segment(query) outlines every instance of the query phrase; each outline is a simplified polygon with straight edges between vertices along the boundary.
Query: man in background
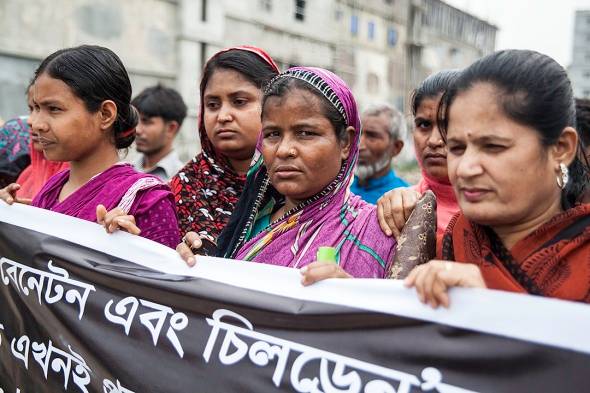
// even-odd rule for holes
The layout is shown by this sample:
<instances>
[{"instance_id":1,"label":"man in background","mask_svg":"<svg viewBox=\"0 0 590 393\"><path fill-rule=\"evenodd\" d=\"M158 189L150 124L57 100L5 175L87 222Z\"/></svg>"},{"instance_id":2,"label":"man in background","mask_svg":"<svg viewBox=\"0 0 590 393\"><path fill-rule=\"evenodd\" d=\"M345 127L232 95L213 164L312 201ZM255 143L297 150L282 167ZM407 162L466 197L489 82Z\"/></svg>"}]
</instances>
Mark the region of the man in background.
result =
<instances>
[{"instance_id":1,"label":"man in background","mask_svg":"<svg viewBox=\"0 0 590 393\"><path fill-rule=\"evenodd\" d=\"M379 198L386 192L397 187L407 187L408 183L396 176L391 166L392 159L399 154L405 144L401 138L405 130L405 122L401 113L392 106L386 103L382 103L371 106L364 111L361 117L362 130L359 150L359 158L355 173L355 178L351 188L352 192L358 195L367 202L375 204Z\"/></svg>"},{"instance_id":2,"label":"man in background","mask_svg":"<svg viewBox=\"0 0 590 393\"><path fill-rule=\"evenodd\" d=\"M167 182L183 165L173 147L173 142L187 113L187 108L180 94L176 90L158 84L142 91L132 102L139 112L140 118L136 131L136 150L142 154L133 165L140 171L155 175Z\"/></svg>"}]
</instances>

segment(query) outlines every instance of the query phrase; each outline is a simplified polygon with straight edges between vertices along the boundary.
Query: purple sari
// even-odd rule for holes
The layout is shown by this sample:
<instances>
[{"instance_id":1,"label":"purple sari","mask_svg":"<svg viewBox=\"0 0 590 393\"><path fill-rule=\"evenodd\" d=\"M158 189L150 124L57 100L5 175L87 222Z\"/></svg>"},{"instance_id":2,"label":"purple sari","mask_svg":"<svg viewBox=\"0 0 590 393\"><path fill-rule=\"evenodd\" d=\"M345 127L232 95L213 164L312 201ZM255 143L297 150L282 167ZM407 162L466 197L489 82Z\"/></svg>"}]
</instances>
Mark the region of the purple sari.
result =
<instances>
[{"instance_id":1,"label":"purple sari","mask_svg":"<svg viewBox=\"0 0 590 393\"><path fill-rule=\"evenodd\" d=\"M136 224L141 230L141 236L173 248L180 242L180 238L173 197L168 186L163 183L156 177L137 172L130 164L116 164L93 178L65 199L59 203L59 195L63 187L69 178L69 170L63 171L51 177L34 199L31 205L89 221L96 222L96 206L102 203L108 211L118 207L135 217Z\"/></svg>"},{"instance_id":2,"label":"purple sari","mask_svg":"<svg viewBox=\"0 0 590 393\"><path fill-rule=\"evenodd\" d=\"M363 201L357 196L350 193L350 185L353 179L354 167L358 158L360 135L360 122L355 101L351 91L339 77L323 69L295 66L276 78L296 78L308 83L315 88L340 112L347 124L356 130L349 157L342 165L340 173L323 191L293 209L249 240L257 216L268 202L280 196L269 182L260 152L256 153L248 178L245 190L228 226L220 238L218 255L233 258L283 266L299 268L315 261L318 248L322 246L331 246L337 248L337 259L340 266L353 277L383 278L395 254L396 241L382 232L377 219L376 207ZM261 135L257 145L261 147Z\"/></svg>"}]
</instances>

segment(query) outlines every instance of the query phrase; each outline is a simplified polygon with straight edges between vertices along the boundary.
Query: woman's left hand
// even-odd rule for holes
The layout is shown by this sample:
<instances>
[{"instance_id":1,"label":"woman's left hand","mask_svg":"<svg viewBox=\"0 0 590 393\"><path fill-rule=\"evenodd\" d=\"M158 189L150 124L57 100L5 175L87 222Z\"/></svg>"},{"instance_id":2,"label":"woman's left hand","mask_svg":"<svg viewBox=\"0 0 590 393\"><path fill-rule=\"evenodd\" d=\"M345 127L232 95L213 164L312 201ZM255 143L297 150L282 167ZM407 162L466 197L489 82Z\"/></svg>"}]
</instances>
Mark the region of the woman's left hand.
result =
<instances>
[{"instance_id":1,"label":"woman's left hand","mask_svg":"<svg viewBox=\"0 0 590 393\"><path fill-rule=\"evenodd\" d=\"M430 304L432 308L437 308L440 304L447 308L450 306L448 292L448 288L455 287L486 288L485 282L478 266L468 263L462 263L434 260L414 268L407 277L404 282L407 287L415 287L421 302L425 304Z\"/></svg>"},{"instance_id":2,"label":"woman's left hand","mask_svg":"<svg viewBox=\"0 0 590 393\"><path fill-rule=\"evenodd\" d=\"M308 286L316 282L329 278L352 278L352 276L343 270L340 266L333 262L314 262L300 269L302 276L301 282L303 286Z\"/></svg>"},{"instance_id":3,"label":"woman's left hand","mask_svg":"<svg viewBox=\"0 0 590 393\"><path fill-rule=\"evenodd\" d=\"M96 208L97 222L98 224L103 225L108 233L112 233L119 229L135 235L140 235L141 231L137 226L133 215L126 214L123 210L118 207L108 212L104 205L100 204Z\"/></svg>"}]
</instances>

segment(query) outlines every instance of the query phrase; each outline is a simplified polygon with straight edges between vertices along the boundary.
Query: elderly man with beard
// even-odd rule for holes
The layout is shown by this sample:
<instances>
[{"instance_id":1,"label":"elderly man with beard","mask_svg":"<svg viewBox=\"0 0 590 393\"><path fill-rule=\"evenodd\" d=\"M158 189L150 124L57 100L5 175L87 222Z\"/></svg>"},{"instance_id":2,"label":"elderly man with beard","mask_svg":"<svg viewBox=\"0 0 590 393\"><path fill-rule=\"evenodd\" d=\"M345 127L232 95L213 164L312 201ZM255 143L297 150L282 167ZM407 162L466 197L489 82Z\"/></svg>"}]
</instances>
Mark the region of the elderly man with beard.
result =
<instances>
[{"instance_id":1,"label":"elderly man with beard","mask_svg":"<svg viewBox=\"0 0 590 393\"><path fill-rule=\"evenodd\" d=\"M405 122L401 113L392 106L386 103L369 106L362 115L362 132L360 142L360 152L355 174L355 178L351 188L351 192L358 195L367 202L375 204L384 193L392 189L400 187L407 187L408 183L396 175L391 166L392 159L399 154L405 144L400 137L405 131Z\"/></svg>"},{"instance_id":2,"label":"elderly man with beard","mask_svg":"<svg viewBox=\"0 0 590 393\"><path fill-rule=\"evenodd\" d=\"M159 84L144 90L132 100L132 105L136 107L140 115L140 120L136 130L136 148L138 152L143 153L134 164L137 170L157 176L166 182L179 171L184 165L173 148L173 142L187 113L187 108L180 94L175 90Z\"/></svg>"}]
</instances>

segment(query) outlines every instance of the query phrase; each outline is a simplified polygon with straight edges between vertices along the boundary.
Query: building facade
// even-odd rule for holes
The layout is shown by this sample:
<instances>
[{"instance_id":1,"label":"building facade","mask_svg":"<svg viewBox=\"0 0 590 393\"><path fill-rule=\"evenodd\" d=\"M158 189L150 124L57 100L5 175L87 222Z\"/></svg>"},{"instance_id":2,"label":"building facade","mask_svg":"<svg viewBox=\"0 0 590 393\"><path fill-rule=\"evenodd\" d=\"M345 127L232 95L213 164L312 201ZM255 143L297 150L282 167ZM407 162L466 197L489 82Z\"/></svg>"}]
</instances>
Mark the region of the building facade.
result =
<instances>
[{"instance_id":1,"label":"building facade","mask_svg":"<svg viewBox=\"0 0 590 393\"><path fill-rule=\"evenodd\" d=\"M431 74L444 69L460 69L469 65L479 58L491 53L495 50L497 27L472 15L438 0L424 0L420 1L411 1L409 7L408 40L406 44L408 49L407 64L408 73L405 78L409 86L415 86L426 77Z\"/></svg>"},{"instance_id":2,"label":"building facade","mask_svg":"<svg viewBox=\"0 0 590 393\"><path fill-rule=\"evenodd\" d=\"M387 101L400 108L404 108L405 90L404 83L405 79L406 37L405 27L407 23L407 0L392 1L376 0L357 1L353 0L336 1L336 8L334 16L334 29L338 31L338 40L336 44L336 56L334 63L334 70L343 77L352 88L358 103L361 109L376 101Z\"/></svg>"},{"instance_id":3,"label":"building facade","mask_svg":"<svg viewBox=\"0 0 590 393\"><path fill-rule=\"evenodd\" d=\"M26 113L25 90L39 62L49 54L61 48L84 44L94 44L109 47L121 57L128 70L135 94L151 84L160 83L180 89L191 110L178 139L178 146L195 145L197 139L195 129L196 76L192 70L198 69L199 59L193 57L192 48L185 45L191 36L184 31L202 35L201 31L192 32L189 27L195 28L195 24L183 25L183 13L186 8L195 13L193 19L199 20L198 10L190 7L190 1L186 2L155 0L127 0L122 2L114 0L4 0L0 2L0 117L7 119ZM187 156L189 149L184 149L183 155Z\"/></svg>"},{"instance_id":4,"label":"building facade","mask_svg":"<svg viewBox=\"0 0 590 393\"><path fill-rule=\"evenodd\" d=\"M2 0L0 4L0 117L6 119L27 113L24 92L39 61L55 50L85 43L109 47L119 55L128 69L135 94L148 86L159 82L179 90L187 103L189 112L176 143L182 157L187 160L199 150L197 127L198 87L202 68L206 60L218 50L232 45L249 44L264 48L283 69L293 65L307 65L327 68L342 76L354 91L361 109L374 101L388 101L405 111L409 93L425 76L440 69L463 67L494 49L496 28L439 0L125 0Z\"/></svg>"},{"instance_id":5,"label":"building facade","mask_svg":"<svg viewBox=\"0 0 590 393\"><path fill-rule=\"evenodd\" d=\"M572 83L575 96L581 98L590 98L590 10L581 10L576 12L575 19L572 58L572 62L568 70Z\"/></svg>"}]
</instances>

